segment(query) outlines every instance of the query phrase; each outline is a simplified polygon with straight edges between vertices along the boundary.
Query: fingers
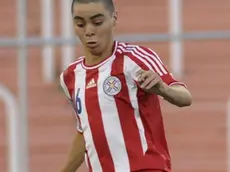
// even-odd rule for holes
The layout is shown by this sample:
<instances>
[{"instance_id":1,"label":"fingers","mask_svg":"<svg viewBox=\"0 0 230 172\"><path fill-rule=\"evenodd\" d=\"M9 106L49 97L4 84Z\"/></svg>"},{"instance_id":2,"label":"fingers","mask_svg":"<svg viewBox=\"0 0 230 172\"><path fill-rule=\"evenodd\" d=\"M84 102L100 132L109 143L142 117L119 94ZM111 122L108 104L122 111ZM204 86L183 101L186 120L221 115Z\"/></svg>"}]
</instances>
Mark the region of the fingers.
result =
<instances>
[{"instance_id":1,"label":"fingers","mask_svg":"<svg viewBox=\"0 0 230 172\"><path fill-rule=\"evenodd\" d=\"M150 89L157 85L160 81L156 78L156 79L151 81L146 87L145 89L149 90Z\"/></svg>"},{"instance_id":2,"label":"fingers","mask_svg":"<svg viewBox=\"0 0 230 172\"><path fill-rule=\"evenodd\" d=\"M144 74L144 70L141 69L137 71L136 74L137 77L140 76L143 72Z\"/></svg>"},{"instance_id":3,"label":"fingers","mask_svg":"<svg viewBox=\"0 0 230 172\"><path fill-rule=\"evenodd\" d=\"M140 82L140 87L144 89L150 89L158 83L160 82L160 80L157 74L152 71L148 71L140 70L136 73L136 75L138 78L138 82Z\"/></svg>"},{"instance_id":4,"label":"fingers","mask_svg":"<svg viewBox=\"0 0 230 172\"><path fill-rule=\"evenodd\" d=\"M157 76L151 75L147 77L146 78L141 84L140 87L142 88L146 88L147 89L148 88L150 83L153 83L151 82L155 81L156 77ZM151 85L152 85L153 84L151 84ZM150 88L151 88L151 87L150 86Z\"/></svg>"},{"instance_id":5,"label":"fingers","mask_svg":"<svg viewBox=\"0 0 230 172\"><path fill-rule=\"evenodd\" d=\"M142 82L145 81L146 78L150 76L151 72L152 71L148 71L140 70L136 73L136 75L138 78L138 82Z\"/></svg>"},{"instance_id":6,"label":"fingers","mask_svg":"<svg viewBox=\"0 0 230 172\"><path fill-rule=\"evenodd\" d=\"M138 82L143 82L146 76L145 74L144 76L145 71L143 70L138 70L136 73L136 77L138 78Z\"/></svg>"},{"instance_id":7,"label":"fingers","mask_svg":"<svg viewBox=\"0 0 230 172\"><path fill-rule=\"evenodd\" d=\"M149 73L147 72L143 72L143 74L142 72L140 76L139 74L138 80L139 82L143 82L149 77Z\"/></svg>"}]
</instances>

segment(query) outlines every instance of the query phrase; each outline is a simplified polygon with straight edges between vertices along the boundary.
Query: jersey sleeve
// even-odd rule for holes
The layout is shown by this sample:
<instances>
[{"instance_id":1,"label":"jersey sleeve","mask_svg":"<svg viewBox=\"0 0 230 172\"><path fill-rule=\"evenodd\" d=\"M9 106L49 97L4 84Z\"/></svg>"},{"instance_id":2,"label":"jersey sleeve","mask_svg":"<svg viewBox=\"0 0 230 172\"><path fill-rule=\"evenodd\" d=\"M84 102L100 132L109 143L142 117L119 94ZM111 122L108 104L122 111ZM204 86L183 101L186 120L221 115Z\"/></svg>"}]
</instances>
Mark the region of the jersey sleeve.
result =
<instances>
[{"instance_id":1,"label":"jersey sleeve","mask_svg":"<svg viewBox=\"0 0 230 172\"><path fill-rule=\"evenodd\" d=\"M76 125L77 131L81 133L83 132L82 129L80 120L76 112L76 109L74 103L75 105L74 101L75 102L73 98L72 97L73 93L72 95L73 90L70 88L68 88L68 82L71 82L70 77L69 79L67 71L65 71L61 73L60 78L60 84L65 95L68 99L70 103L71 104L75 114L76 120Z\"/></svg>"},{"instance_id":2,"label":"jersey sleeve","mask_svg":"<svg viewBox=\"0 0 230 172\"><path fill-rule=\"evenodd\" d=\"M170 73L166 66L163 63L159 56L152 50L148 48L137 46L136 46L132 53L129 57L127 61L128 68L131 70L131 75L133 79L133 80L137 82L137 79L136 72L141 69L146 70L151 70L155 72L160 76L164 83L165 83L170 86L173 85L181 85L186 87L184 83L174 78L172 73Z\"/></svg>"},{"instance_id":3,"label":"jersey sleeve","mask_svg":"<svg viewBox=\"0 0 230 172\"><path fill-rule=\"evenodd\" d=\"M65 71L61 73L60 78L60 84L63 91L65 95L68 99L68 100L72 101L72 99L70 93L66 84L64 78Z\"/></svg>"}]
</instances>

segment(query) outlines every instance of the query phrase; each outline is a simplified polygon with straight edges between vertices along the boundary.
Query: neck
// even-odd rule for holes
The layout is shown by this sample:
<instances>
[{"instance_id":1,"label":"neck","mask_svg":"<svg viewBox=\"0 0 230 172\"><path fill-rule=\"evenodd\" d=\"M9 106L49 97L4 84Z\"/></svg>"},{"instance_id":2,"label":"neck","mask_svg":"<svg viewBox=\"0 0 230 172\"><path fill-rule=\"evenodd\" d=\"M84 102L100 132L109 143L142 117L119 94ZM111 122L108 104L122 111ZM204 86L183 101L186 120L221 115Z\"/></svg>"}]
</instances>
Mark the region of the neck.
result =
<instances>
[{"instance_id":1,"label":"neck","mask_svg":"<svg viewBox=\"0 0 230 172\"><path fill-rule=\"evenodd\" d=\"M114 40L111 40L109 44L108 44L106 48L102 53L95 55L90 52L86 50L85 51L85 57L86 55L85 61L86 65L94 65L99 63L108 57L112 55L113 51L113 48Z\"/></svg>"}]
</instances>

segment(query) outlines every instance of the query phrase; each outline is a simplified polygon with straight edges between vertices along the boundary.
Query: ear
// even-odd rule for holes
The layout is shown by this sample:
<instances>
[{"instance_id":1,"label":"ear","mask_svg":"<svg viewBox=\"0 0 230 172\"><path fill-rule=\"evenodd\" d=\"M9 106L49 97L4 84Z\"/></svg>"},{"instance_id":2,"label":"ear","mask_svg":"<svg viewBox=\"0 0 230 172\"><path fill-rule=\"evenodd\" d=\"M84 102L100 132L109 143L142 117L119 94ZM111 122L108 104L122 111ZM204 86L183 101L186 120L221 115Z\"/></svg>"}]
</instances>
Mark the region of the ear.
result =
<instances>
[{"instance_id":1,"label":"ear","mask_svg":"<svg viewBox=\"0 0 230 172\"><path fill-rule=\"evenodd\" d=\"M118 17L118 13L117 10L113 12L113 25L116 26Z\"/></svg>"}]
</instances>

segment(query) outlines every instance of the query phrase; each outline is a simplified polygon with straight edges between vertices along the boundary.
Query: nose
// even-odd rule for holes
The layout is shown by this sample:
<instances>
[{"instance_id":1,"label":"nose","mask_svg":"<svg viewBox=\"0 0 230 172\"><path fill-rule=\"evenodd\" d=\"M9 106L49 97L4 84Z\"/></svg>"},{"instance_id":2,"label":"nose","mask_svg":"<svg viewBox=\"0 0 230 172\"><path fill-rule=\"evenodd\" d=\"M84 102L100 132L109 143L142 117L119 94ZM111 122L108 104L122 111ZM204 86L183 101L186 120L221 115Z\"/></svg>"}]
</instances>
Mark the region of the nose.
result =
<instances>
[{"instance_id":1,"label":"nose","mask_svg":"<svg viewBox=\"0 0 230 172\"><path fill-rule=\"evenodd\" d=\"M88 37L91 37L95 35L94 27L91 25L87 25L85 34L87 38Z\"/></svg>"}]
</instances>

